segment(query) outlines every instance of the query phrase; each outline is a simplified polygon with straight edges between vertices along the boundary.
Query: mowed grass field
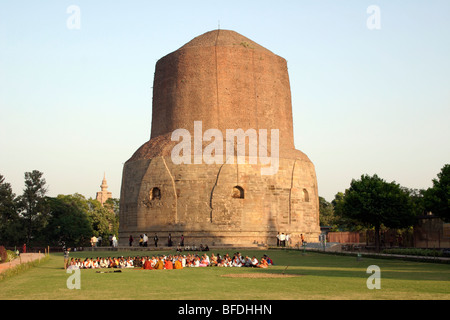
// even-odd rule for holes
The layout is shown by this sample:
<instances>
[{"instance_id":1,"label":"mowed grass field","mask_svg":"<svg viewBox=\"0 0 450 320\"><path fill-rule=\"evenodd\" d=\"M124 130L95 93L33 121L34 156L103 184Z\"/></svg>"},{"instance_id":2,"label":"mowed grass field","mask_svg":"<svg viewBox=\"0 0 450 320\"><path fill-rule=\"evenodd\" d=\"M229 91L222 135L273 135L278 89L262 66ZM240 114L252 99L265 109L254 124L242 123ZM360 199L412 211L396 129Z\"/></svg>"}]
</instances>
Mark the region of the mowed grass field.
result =
<instances>
[{"instance_id":1,"label":"mowed grass field","mask_svg":"<svg viewBox=\"0 0 450 320\"><path fill-rule=\"evenodd\" d=\"M247 251L241 250L241 254L259 257L267 253L274 261L275 265L267 269L210 267L196 268L185 268L181 270L146 270L126 269L119 273L97 273L98 270L80 270L80 289L68 289L67 280L71 275L63 269L63 253L50 254L50 258L37 266L0 281L0 299L29 300L120 300L124 299L141 300L310 300L412 300L450 300L450 265L446 264L413 262L387 259L374 259L364 258L360 261L353 257L308 252L304 255L299 251L279 250L257 251ZM131 256L148 254L143 252L127 252L72 252L70 257L81 258L103 256ZM366 269L374 264L380 268L381 289L369 290L366 283L369 276ZM280 275L284 274L296 277L266 277L272 274ZM218 250L222 254L235 252ZM151 251L149 255L162 253ZM112 269L101 269L106 272Z\"/></svg>"}]
</instances>

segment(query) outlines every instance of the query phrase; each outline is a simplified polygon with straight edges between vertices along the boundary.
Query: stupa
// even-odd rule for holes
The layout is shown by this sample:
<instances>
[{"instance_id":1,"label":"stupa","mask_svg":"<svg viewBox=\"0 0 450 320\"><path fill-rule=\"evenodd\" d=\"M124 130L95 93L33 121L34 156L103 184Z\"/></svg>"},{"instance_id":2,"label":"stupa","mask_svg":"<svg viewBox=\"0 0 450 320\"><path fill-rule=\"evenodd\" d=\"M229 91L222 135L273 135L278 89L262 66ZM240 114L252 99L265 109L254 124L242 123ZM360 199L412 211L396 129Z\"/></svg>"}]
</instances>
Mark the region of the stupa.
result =
<instances>
[{"instance_id":1,"label":"stupa","mask_svg":"<svg viewBox=\"0 0 450 320\"><path fill-rule=\"evenodd\" d=\"M320 233L318 189L314 165L306 155L294 147L290 84L286 60L236 32L228 30L214 30L195 38L177 50L161 58L156 64L153 89L152 119L150 140L142 145L124 165L120 201L120 218L119 239L121 245L126 245L129 234L136 238L145 233L150 237L156 233L161 240L170 234L174 243L183 233L186 245L235 246L275 245L277 233L290 234L291 245L299 244L301 233L308 242L316 242ZM228 132L235 133L232 145Z\"/></svg>"}]
</instances>

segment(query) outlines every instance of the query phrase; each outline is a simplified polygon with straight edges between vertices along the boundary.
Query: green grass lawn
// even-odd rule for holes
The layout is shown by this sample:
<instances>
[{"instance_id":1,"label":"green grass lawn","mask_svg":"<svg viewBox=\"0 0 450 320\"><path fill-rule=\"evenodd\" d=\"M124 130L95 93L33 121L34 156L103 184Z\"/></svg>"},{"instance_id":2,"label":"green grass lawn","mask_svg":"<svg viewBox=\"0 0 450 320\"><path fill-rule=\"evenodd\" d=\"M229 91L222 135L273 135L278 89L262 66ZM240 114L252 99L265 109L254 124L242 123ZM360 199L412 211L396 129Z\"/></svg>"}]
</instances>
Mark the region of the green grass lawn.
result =
<instances>
[{"instance_id":1,"label":"green grass lawn","mask_svg":"<svg viewBox=\"0 0 450 320\"><path fill-rule=\"evenodd\" d=\"M62 253L50 255L49 259L37 266L23 272L0 281L0 299L29 300L37 299L64 300L120 299L181 300L306 300L331 300L335 299L370 300L380 299L385 300L403 299L434 300L450 300L450 264L424 263L385 259L373 259L365 258L360 261L353 257L313 253L302 255L300 251L270 250L264 252L260 251L242 251L242 254L255 255L259 258L266 252L273 259L276 265L267 269L210 267L212 268L187 268L180 270L142 270L126 269L119 273L98 273L94 270L81 270L81 289L67 289L67 280L71 275L64 271ZM370 274L365 272L370 265L378 265L381 270L381 289L368 290L366 283ZM123 256L143 255L142 252L73 252L70 257ZM299 275L295 277L275 278L223 277L230 274L247 274L251 276L260 273L280 273ZM219 251L222 255L227 251Z\"/></svg>"}]
</instances>

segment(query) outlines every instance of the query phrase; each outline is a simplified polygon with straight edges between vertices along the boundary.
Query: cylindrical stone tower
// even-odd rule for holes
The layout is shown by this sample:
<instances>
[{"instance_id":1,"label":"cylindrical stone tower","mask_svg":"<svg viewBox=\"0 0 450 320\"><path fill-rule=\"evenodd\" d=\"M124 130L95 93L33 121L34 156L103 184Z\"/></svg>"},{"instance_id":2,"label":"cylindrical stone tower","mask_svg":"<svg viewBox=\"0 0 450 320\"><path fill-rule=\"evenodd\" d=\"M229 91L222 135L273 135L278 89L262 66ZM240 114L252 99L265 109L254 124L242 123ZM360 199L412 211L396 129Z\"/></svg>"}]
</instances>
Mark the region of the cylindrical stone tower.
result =
<instances>
[{"instance_id":1,"label":"cylindrical stone tower","mask_svg":"<svg viewBox=\"0 0 450 320\"><path fill-rule=\"evenodd\" d=\"M169 233L176 244L183 233L187 245L195 244L247 246L261 244L275 245L277 233L290 234L293 246L298 243L302 233L308 242L316 242L320 232L317 181L313 164L304 153L294 148L292 110L287 61L234 31L216 30L201 35L157 62L154 80L151 137L124 165L121 191L119 240L121 245L125 245L130 234L136 238L145 233L151 238L156 233L164 245ZM228 132L240 133L244 133L242 141L232 136L231 146ZM184 162L174 161L174 156L185 155ZM263 173L269 166L276 167L271 174ZM240 161L237 155L244 155L245 161ZM215 157L213 162L204 159ZM183 133L183 139L175 132ZM184 143L180 154L180 142Z\"/></svg>"}]
</instances>

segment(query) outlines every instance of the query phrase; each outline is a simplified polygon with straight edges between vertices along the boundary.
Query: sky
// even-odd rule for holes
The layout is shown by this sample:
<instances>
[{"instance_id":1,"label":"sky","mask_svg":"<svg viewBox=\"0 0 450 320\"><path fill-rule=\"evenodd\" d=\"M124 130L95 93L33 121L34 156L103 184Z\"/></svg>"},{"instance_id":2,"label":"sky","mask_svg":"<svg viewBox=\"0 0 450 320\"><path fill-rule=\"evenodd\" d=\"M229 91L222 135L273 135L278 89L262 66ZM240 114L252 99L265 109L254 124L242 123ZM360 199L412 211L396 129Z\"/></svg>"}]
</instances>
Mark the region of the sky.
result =
<instances>
[{"instance_id":1,"label":"sky","mask_svg":"<svg viewBox=\"0 0 450 320\"><path fill-rule=\"evenodd\" d=\"M394 181L407 188L422 189L429 188L443 166L450 162L450 1L341 0L223 1L174 1L2 0L0 4L0 173L19 196L24 188L24 173L34 170L44 172L49 196L79 193L94 199L105 173L112 196L119 199L123 165L141 145L150 140L153 75L156 61L181 47L195 37L218 28L236 31L287 60L291 87L295 146L308 155L315 166L320 196L331 202L336 193L345 191L352 179L358 179L364 174L377 175L389 182Z\"/></svg>"}]
</instances>

